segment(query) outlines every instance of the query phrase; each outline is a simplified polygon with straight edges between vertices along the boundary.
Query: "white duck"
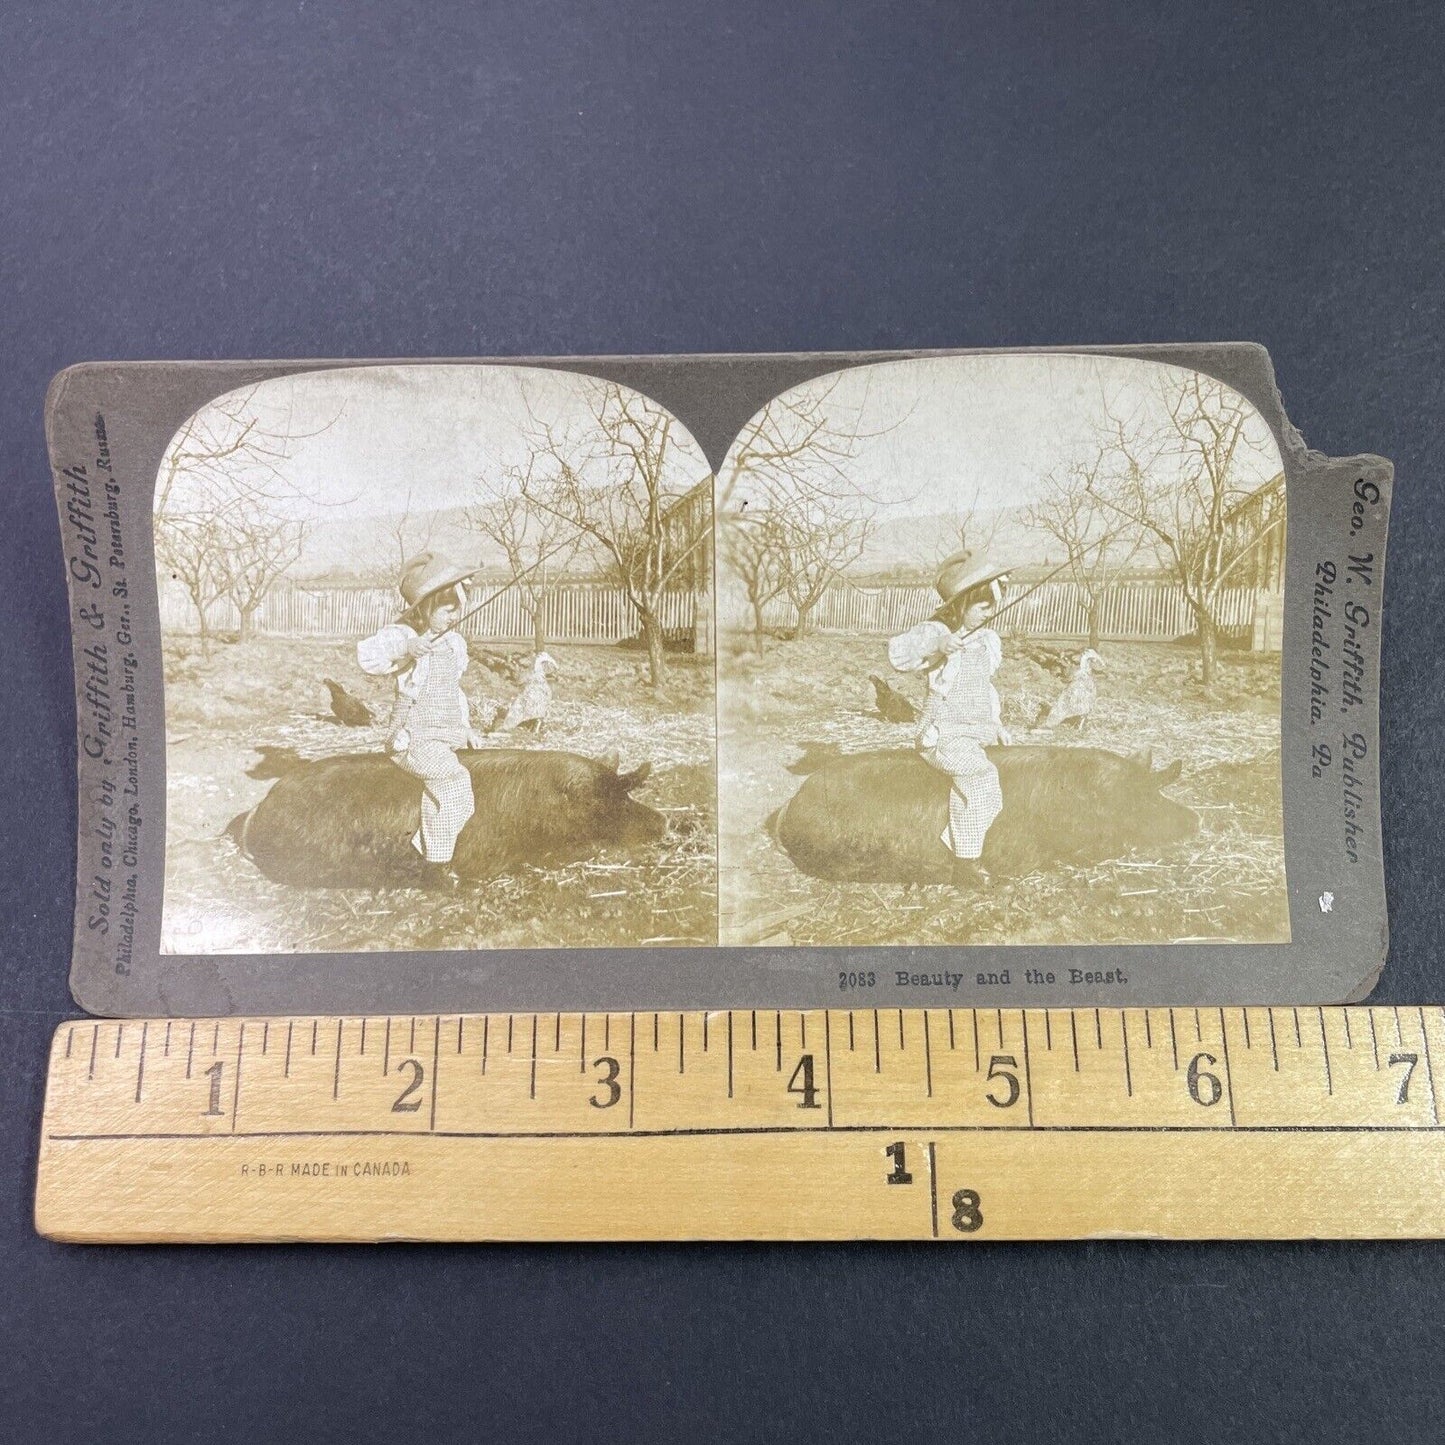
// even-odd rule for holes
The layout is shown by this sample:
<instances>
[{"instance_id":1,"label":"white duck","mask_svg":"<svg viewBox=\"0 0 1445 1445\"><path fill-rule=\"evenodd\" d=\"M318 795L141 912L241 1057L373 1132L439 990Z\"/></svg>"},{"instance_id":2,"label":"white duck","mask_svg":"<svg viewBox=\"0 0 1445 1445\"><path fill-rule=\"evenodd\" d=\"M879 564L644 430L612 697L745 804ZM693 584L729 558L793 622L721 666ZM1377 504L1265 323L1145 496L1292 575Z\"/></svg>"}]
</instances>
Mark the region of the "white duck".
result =
<instances>
[{"instance_id":1,"label":"white duck","mask_svg":"<svg viewBox=\"0 0 1445 1445\"><path fill-rule=\"evenodd\" d=\"M1041 708L1036 726L1051 729L1062 726L1081 727L1093 708L1097 697L1097 685L1092 672L1092 666L1106 667L1103 658L1091 648L1087 648L1081 655L1072 678L1047 710Z\"/></svg>"},{"instance_id":2,"label":"white duck","mask_svg":"<svg viewBox=\"0 0 1445 1445\"><path fill-rule=\"evenodd\" d=\"M557 669L556 661L544 650L535 657L529 677L496 726L496 731L509 732L520 730L533 731L540 737L543 731L552 699L552 690L548 675Z\"/></svg>"}]
</instances>

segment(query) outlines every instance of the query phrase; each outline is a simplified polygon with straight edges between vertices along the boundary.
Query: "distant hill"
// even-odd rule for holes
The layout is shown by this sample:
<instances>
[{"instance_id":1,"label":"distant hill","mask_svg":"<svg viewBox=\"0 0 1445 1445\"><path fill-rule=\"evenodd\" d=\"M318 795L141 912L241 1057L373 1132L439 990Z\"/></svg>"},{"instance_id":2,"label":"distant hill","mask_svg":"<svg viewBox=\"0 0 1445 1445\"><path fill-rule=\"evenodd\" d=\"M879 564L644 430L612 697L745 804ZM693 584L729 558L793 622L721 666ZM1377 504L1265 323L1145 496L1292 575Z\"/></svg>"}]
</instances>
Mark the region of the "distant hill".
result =
<instances>
[{"instance_id":1,"label":"distant hill","mask_svg":"<svg viewBox=\"0 0 1445 1445\"><path fill-rule=\"evenodd\" d=\"M965 545L959 535L956 516L945 514L888 518L876 526L864 554L853 571L873 573L903 572L931 572L936 563ZM986 540L989 553L1016 567L1062 562L1065 552L1057 540L1026 523L1022 508L1002 508L979 511L969 543Z\"/></svg>"}]
</instances>

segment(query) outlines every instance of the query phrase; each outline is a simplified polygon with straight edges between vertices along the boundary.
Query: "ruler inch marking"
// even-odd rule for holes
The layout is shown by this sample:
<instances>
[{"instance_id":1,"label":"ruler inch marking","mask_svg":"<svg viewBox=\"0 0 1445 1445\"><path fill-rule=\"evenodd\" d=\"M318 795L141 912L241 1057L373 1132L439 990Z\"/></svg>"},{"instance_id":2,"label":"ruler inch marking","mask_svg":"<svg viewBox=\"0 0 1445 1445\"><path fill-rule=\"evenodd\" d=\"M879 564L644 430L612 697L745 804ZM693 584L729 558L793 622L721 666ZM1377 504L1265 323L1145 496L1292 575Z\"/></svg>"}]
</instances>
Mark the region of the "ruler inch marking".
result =
<instances>
[{"instance_id":1,"label":"ruler inch marking","mask_svg":"<svg viewBox=\"0 0 1445 1445\"><path fill-rule=\"evenodd\" d=\"M926 1094L928 1098L933 1098L933 1087L931 1063L931 1043L928 1010L923 1009L923 1031L924 1039Z\"/></svg>"},{"instance_id":2,"label":"ruler inch marking","mask_svg":"<svg viewBox=\"0 0 1445 1445\"><path fill-rule=\"evenodd\" d=\"M1370 1022L1374 1065L1376 1070L1380 1070L1380 1063L1378 1041L1378 1034L1375 1021L1375 1010L1371 1006L1367 1011Z\"/></svg>"},{"instance_id":3,"label":"ruler inch marking","mask_svg":"<svg viewBox=\"0 0 1445 1445\"><path fill-rule=\"evenodd\" d=\"M1267 1010L1269 1020L1272 1062L1274 1072L1279 1072L1279 1060L1274 1013L1274 1006L1269 1006Z\"/></svg>"},{"instance_id":4,"label":"ruler inch marking","mask_svg":"<svg viewBox=\"0 0 1445 1445\"><path fill-rule=\"evenodd\" d=\"M1070 1012L1070 1024L1072 1039L1073 1065L1075 1074L1080 1072L1080 1064L1075 1011L1071 1007Z\"/></svg>"},{"instance_id":5,"label":"ruler inch marking","mask_svg":"<svg viewBox=\"0 0 1445 1445\"><path fill-rule=\"evenodd\" d=\"M196 1026L193 1021L190 1027L185 1078L189 1080L192 1076L192 1067L194 1048L194 1043Z\"/></svg>"},{"instance_id":6,"label":"ruler inch marking","mask_svg":"<svg viewBox=\"0 0 1445 1445\"><path fill-rule=\"evenodd\" d=\"M831 1011L826 1009L823 1013L825 1034L824 1041L825 1065L825 1079L827 1094L827 1124L830 1131L834 1126L834 1110L831 1065L832 1050L831 1043Z\"/></svg>"},{"instance_id":7,"label":"ruler inch marking","mask_svg":"<svg viewBox=\"0 0 1445 1445\"><path fill-rule=\"evenodd\" d=\"M734 1097L734 1049L733 1026L733 1013L730 1008L727 1012L727 1095L730 1100Z\"/></svg>"},{"instance_id":8,"label":"ruler inch marking","mask_svg":"<svg viewBox=\"0 0 1445 1445\"><path fill-rule=\"evenodd\" d=\"M237 1130L237 1123L241 1085L245 1035L245 1023L243 1019L239 1029L235 1065L235 1077L233 1087L233 1097L230 1124L230 1132L233 1136Z\"/></svg>"},{"instance_id":9,"label":"ruler inch marking","mask_svg":"<svg viewBox=\"0 0 1445 1445\"><path fill-rule=\"evenodd\" d=\"M530 1062L529 1098L535 1100L536 1096L537 1042L537 1033L538 1021L537 1016L534 1012L532 1019Z\"/></svg>"},{"instance_id":10,"label":"ruler inch marking","mask_svg":"<svg viewBox=\"0 0 1445 1445\"><path fill-rule=\"evenodd\" d=\"M438 1014L434 1022L434 1035L433 1062L431 1081L431 1093L429 1117L429 1130L435 1133L439 1086L439 1070L440 1040L442 1020Z\"/></svg>"},{"instance_id":11,"label":"ruler inch marking","mask_svg":"<svg viewBox=\"0 0 1445 1445\"><path fill-rule=\"evenodd\" d=\"M287 1038L284 1060L283 1078L290 1078L290 1067L292 1040L294 1025L294 1021L288 1021Z\"/></svg>"},{"instance_id":12,"label":"ruler inch marking","mask_svg":"<svg viewBox=\"0 0 1445 1445\"><path fill-rule=\"evenodd\" d=\"M1129 1042L1127 1024L1127 1010L1121 1010L1121 1029L1123 1046L1122 1050L1127 1097L1133 1097L1131 1068L1129 1054Z\"/></svg>"},{"instance_id":13,"label":"ruler inch marking","mask_svg":"<svg viewBox=\"0 0 1445 1445\"><path fill-rule=\"evenodd\" d=\"M1027 1009L1021 1009L1020 1014L1022 1025L1022 1050L1027 1096L1027 1116L1030 1129L1034 1127L1034 1098L1032 1085L1030 1051L1028 1038Z\"/></svg>"},{"instance_id":14,"label":"ruler inch marking","mask_svg":"<svg viewBox=\"0 0 1445 1445\"><path fill-rule=\"evenodd\" d=\"M144 1075L145 1057L147 1042L148 1021L143 1023L134 1098L134 1103L139 1104L142 1100L142 1090Z\"/></svg>"},{"instance_id":15,"label":"ruler inch marking","mask_svg":"<svg viewBox=\"0 0 1445 1445\"><path fill-rule=\"evenodd\" d=\"M1332 1097L1334 1092L1333 1087L1332 1072L1324 1011L1322 1007L1317 1009L1320 1031L1327 1096Z\"/></svg>"},{"instance_id":16,"label":"ruler inch marking","mask_svg":"<svg viewBox=\"0 0 1445 1445\"><path fill-rule=\"evenodd\" d=\"M875 1049L875 1074L881 1073L881 1050L879 1016L878 1009L873 1009L873 1017Z\"/></svg>"},{"instance_id":17,"label":"ruler inch marking","mask_svg":"<svg viewBox=\"0 0 1445 1445\"><path fill-rule=\"evenodd\" d=\"M1252 1049L1251 1034L1249 1020L1249 1010L1247 1006L1242 1008L1241 1011L1244 1027L1245 1046L1247 1051Z\"/></svg>"},{"instance_id":18,"label":"ruler inch marking","mask_svg":"<svg viewBox=\"0 0 1445 1445\"><path fill-rule=\"evenodd\" d=\"M483 1024L483 1037L481 1057L481 1074L485 1076L487 1069L489 1042L489 1033L490 1015L484 1015Z\"/></svg>"},{"instance_id":19,"label":"ruler inch marking","mask_svg":"<svg viewBox=\"0 0 1445 1445\"><path fill-rule=\"evenodd\" d=\"M635 1110L636 1050L635 1046L636 1016L635 1012L629 1014L629 1068L628 1091L628 1131L634 1128Z\"/></svg>"},{"instance_id":20,"label":"ruler inch marking","mask_svg":"<svg viewBox=\"0 0 1445 1445\"><path fill-rule=\"evenodd\" d=\"M344 1020L337 1019L337 1030L332 1097L334 1101L339 1098L339 1086Z\"/></svg>"},{"instance_id":21,"label":"ruler inch marking","mask_svg":"<svg viewBox=\"0 0 1445 1445\"><path fill-rule=\"evenodd\" d=\"M1237 1126L1237 1121L1229 1047L1225 1010L1221 1007L1218 1011L1221 1028L1221 1048L1226 1075L1226 1079L1231 1127Z\"/></svg>"},{"instance_id":22,"label":"ruler inch marking","mask_svg":"<svg viewBox=\"0 0 1445 1445\"><path fill-rule=\"evenodd\" d=\"M1177 1072L1179 1067L1179 1058L1178 1054L1176 1021L1174 1008L1171 1006L1168 1010L1170 1025L1171 1051L1174 1071Z\"/></svg>"},{"instance_id":23,"label":"ruler inch marking","mask_svg":"<svg viewBox=\"0 0 1445 1445\"><path fill-rule=\"evenodd\" d=\"M88 1080L94 1079L96 1057L98 1045L98 1023L92 1028L92 1043L90 1052L87 1076ZM187 1075L189 1078L189 1065Z\"/></svg>"},{"instance_id":24,"label":"ruler inch marking","mask_svg":"<svg viewBox=\"0 0 1445 1445\"><path fill-rule=\"evenodd\" d=\"M124 1024L117 1024L114 1058L119 1059L121 1053ZM219 1033L219 1026L217 1026L217 1033Z\"/></svg>"},{"instance_id":25,"label":"ruler inch marking","mask_svg":"<svg viewBox=\"0 0 1445 1445\"><path fill-rule=\"evenodd\" d=\"M981 1057L978 1024L978 1009L973 1007L970 1011L972 1018L972 1027L974 1051L974 1067L975 1073L981 1072Z\"/></svg>"},{"instance_id":26,"label":"ruler inch marking","mask_svg":"<svg viewBox=\"0 0 1445 1445\"><path fill-rule=\"evenodd\" d=\"M938 1196L936 1158L936 1146L934 1140L929 1140L927 1147L928 1154L931 1202L931 1218L932 1238L939 1239Z\"/></svg>"}]
</instances>

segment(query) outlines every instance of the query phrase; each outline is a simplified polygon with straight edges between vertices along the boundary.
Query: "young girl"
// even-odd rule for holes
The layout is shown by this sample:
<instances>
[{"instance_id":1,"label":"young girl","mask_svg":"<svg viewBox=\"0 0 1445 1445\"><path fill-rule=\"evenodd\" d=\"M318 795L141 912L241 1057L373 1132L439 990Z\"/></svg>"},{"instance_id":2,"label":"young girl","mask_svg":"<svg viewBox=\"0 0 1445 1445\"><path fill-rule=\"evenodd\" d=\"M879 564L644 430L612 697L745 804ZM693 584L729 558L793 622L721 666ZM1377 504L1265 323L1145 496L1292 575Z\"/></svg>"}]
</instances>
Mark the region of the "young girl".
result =
<instances>
[{"instance_id":1,"label":"young girl","mask_svg":"<svg viewBox=\"0 0 1445 1445\"><path fill-rule=\"evenodd\" d=\"M399 587L407 608L398 622L357 643L358 664L369 674L395 676L397 693L386 747L396 763L423 782L420 825L411 843L428 863L445 866L451 862L457 838L476 807L470 775L457 756L458 748L483 745L471 726L470 705L459 683L468 663L467 645L459 632L450 630L466 610L466 581L473 572L436 554L422 553L406 564Z\"/></svg>"},{"instance_id":2,"label":"young girl","mask_svg":"<svg viewBox=\"0 0 1445 1445\"><path fill-rule=\"evenodd\" d=\"M941 837L954 856L954 883L973 884L983 880L978 863L987 832L1003 806L998 773L983 749L1010 740L1001 723L1000 699L991 679L1003 659L998 633L984 625L1000 603L1007 572L980 554L964 552L947 559L935 585L944 602L932 619L890 640L888 657L897 671L927 671L929 692L919 720L914 742L924 759L951 778L949 821Z\"/></svg>"}]
</instances>

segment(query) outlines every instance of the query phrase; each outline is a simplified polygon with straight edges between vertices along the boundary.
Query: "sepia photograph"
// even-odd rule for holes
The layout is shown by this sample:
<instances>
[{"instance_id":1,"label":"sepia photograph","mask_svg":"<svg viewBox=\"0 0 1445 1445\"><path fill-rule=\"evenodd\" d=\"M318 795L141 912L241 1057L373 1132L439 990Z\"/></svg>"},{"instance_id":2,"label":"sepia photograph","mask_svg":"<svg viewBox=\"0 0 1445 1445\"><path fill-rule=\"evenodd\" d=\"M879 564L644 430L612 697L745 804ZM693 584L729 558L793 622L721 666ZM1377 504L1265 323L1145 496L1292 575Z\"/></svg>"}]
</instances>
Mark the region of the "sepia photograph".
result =
<instances>
[{"instance_id":1,"label":"sepia photograph","mask_svg":"<svg viewBox=\"0 0 1445 1445\"><path fill-rule=\"evenodd\" d=\"M1093 945L1289 941L1280 756L1286 498L1282 457L1268 424L1242 395L1206 373L1153 361L1063 353L901 359L827 374L776 396L737 436L717 478L720 942L743 945Z\"/></svg>"},{"instance_id":2,"label":"sepia photograph","mask_svg":"<svg viewBox=\"0 0 1445 1445\"><path fill-rule=\"evenodd\" d=\"M153 525L164 666L167 812L162 951L187 954L714 944L716 912L712 475L700 448L670 412L629 387L564 370L510 366L387 365L280 376L219 397L189 417L167 447L155 488Z\"/></svg>"}]
</instances>

